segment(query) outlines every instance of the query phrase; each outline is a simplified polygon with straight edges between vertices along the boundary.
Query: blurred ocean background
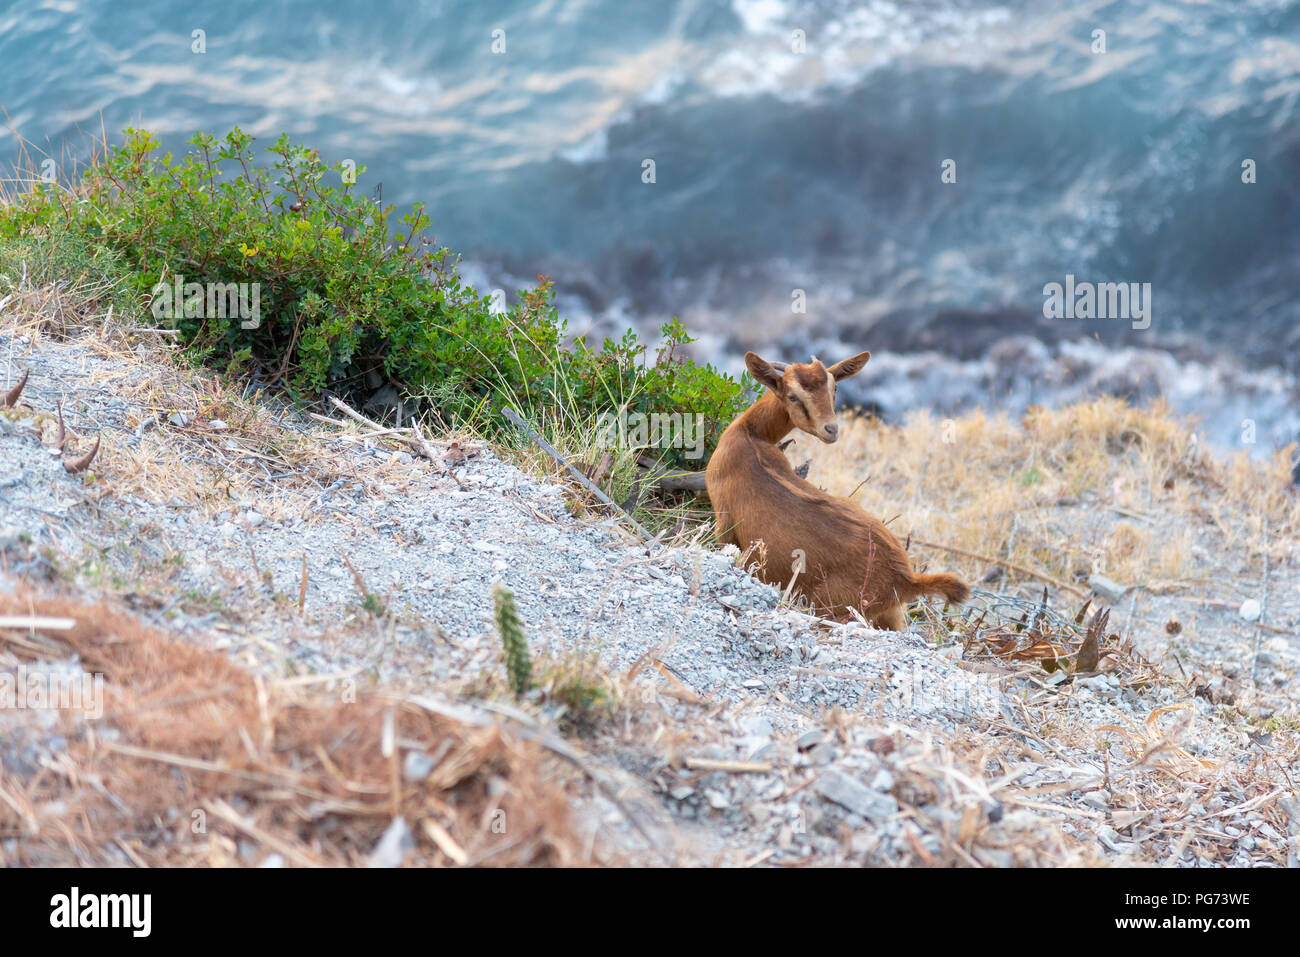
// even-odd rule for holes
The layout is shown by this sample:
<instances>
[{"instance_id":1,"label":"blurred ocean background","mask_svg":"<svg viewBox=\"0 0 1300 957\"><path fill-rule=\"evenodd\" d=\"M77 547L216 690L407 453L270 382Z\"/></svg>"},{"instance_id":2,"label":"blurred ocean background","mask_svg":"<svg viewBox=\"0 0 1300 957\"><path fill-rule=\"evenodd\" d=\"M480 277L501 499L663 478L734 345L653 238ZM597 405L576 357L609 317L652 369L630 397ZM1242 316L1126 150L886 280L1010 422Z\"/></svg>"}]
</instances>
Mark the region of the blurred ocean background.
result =
<instances>
[{"instance_id":1,"label":"blurred ocean background","mask_svg":"<svg viewBox=\"0 0 1300 957\"><path fill-rule=\"evenodd\" d=\"M1243 421L1254 421L1257 454L1300 437L1300 0L1057 2L1050 0L670 0L633 4L619 0L231 1L208 5L152 0L30 0L0 4L0 99L11 127L0 131L0 161L17 157L14 131L54 155L83 155L102 127L148 126L174 151L197 129L220 134L236 124L269 144L279 132L367 168L360 185L403 207L427 201L437 241L463 253L463 274L479 288L517 290L543 272L554 277L572 330L611 335L632 324L651 336L673 314L702 335L697 355L737 372L747 347L792 360L874 351L850 396L894 420L916 406L947 413L975 406L1013 410L1111 392L1141 401L1163 394L1179 409L1199 415L1216 445L1242 448ZM1151 328L1115 319L1044 319L1044 286L1072 275L1082 281L1151 283ZM191 52L193 30L206 31L206 54ZM941 182L943 161L956 161L956 183ZM1256 183L1241 182L1245 159L1254 160ZM642 182L644 160L655 161L655 183ZM1094 53L1094 30L1105 30L1106 53ZM806 313L791 310L796 289L806 295Z\"/></svg>"}]
</instances>

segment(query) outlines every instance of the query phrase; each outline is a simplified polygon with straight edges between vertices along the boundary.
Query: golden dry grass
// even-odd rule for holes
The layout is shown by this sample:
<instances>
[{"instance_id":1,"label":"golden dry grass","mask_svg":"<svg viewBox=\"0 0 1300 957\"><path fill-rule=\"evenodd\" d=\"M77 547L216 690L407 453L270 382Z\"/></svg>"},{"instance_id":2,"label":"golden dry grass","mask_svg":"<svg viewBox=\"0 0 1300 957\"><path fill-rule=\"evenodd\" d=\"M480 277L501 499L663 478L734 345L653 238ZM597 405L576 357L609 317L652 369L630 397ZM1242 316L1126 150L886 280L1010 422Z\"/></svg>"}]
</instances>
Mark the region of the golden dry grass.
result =
<instances>
[{"instance_id":1,"label":"golden dry grass","mask_svg":"<svg viewBox=\"0 0 1300 957\"><path fill-rule=\"evenodd\" d=\"M1019 421L975 411L959 419L938 419L926 413L913 414L899 428L856 415L844 416L839 443L828 447L805 437L791 454L794 459L812 458L811 480L833 494L850 495L868 511L888 521L897 534L1019 564L1067 582L1080 582L1095 572L1124 583L1169 588L1196 586L1203 571L1193 557L1193 527L1212 526L1222 551L1248 549L1280 560L1300 530L1300 499L1290 487L1290 448L1265 461L1251 460L1245 451L1225 460L1211 455L1190 425L1177 419L1164 404L1140 410L1110 398L1057 410L1033 409ZM986 562L913 544L914 559L979 580L994 569Z\"/></svg>"}]
</instances>

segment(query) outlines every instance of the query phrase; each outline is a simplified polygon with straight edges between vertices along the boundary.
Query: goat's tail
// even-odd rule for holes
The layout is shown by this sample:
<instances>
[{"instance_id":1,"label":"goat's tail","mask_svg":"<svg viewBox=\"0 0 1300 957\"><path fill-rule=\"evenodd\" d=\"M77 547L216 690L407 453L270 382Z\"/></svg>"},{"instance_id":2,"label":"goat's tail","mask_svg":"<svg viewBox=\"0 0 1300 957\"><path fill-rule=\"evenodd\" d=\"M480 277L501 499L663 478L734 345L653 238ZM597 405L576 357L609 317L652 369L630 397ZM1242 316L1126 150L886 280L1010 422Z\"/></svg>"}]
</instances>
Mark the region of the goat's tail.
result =
<instances>
[{"instance_id":1,"label":"goat's tail","mask_svg":"<svg viewBox=\"0 0 1300 957\"><path fill-rule=\"evenodd\" d=\"M942 594L948 601L959 604L965 602L971 595L971 588L954 575L944 573L942 574L913 574L911 583L917 595L926 594Z\"/></svg>"}]
</instances>

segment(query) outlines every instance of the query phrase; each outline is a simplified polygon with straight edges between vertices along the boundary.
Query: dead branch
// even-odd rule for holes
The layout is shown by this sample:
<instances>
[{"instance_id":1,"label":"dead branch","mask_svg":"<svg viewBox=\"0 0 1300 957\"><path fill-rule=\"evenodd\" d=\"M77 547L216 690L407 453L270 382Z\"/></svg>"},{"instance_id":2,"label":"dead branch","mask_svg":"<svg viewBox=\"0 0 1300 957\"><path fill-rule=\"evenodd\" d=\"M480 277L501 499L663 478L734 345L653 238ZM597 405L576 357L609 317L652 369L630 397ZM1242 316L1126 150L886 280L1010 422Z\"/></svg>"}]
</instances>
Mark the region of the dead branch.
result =
<instances>
[{"instance_id":1,"label":"dead branch","mask_svg":"<svg viewBox=\"0 0 1300 957\"><path fill-rule=\"evenodd\" d=\"M388 436L411 447L440 471L452 477L460 486L464 484L433 447L439 445L455 450L460 448L460 443L454 440L442 440L426 438L415 423L407 428L389 428L357 412L337 396L329 396L329 401L349 418L372 429L365 437ZM310 417L318 421L339 427L346 427L347 422L310 412Z\"/></svg>"},{"instance_id":2,"label":"dead branch","mask_svg":"<svg viewBox=\"0 0 1300 957\"><path fill-rule=\"evenodd\" d=\"M547 453L560 465L568 471L577 481L594 494L604 503L616 509L625 516L643 542L652 547L656 544L652 535L629 513L611 499L568 461L521 417L511 407L503 407L502 411L505 418Z\"/></svg>"}]
</instances>

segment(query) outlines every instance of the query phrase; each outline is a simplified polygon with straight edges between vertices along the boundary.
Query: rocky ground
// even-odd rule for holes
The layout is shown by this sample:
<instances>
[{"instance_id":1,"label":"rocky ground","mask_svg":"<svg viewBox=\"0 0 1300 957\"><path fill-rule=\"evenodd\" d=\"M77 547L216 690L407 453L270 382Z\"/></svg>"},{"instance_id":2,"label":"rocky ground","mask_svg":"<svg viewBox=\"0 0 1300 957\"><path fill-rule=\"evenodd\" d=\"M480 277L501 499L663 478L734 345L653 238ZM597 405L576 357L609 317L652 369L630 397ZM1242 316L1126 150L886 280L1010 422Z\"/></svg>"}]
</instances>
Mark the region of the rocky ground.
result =
<instances>
[{"instance_id":1,"label":"rocky ground","mask_svg":"<svg viewBox=\"0 0 1300 957\"><path fill-rule=\"evenodd\" d=\"M423 696L451 712L547 735L573 752L554 769L592 862L753 865L1297 864L1300 818L1294 783L1300 751L1294 677L1300 658L1294 630L1257 633L1267 654L1252 665L1251 681L1267 691L1250 713L1192 685L1140 646L1113 642L1108 666L1078 677L1024 660L988 661L951 636L962 624L937 612L905 634L813 619L735 566L735 556L700 544L645 545L618 520L575 507L569 487L520 471L471 438L440 440L436 464L358 424L336 425L225 390L215 379L183 370L155 341L77 334L58 336L12 307L0 320L0 367L10 383L31 372L18 406L0 417L0 591L29 586L60 594L108 599L181 641L218 651L263 678ZM36 781L66 743L67 731L36 712L8 711L0 788L38 801ZM491 615L497 582L514 592L542 689L516 702L504 686L501 644ZM978 595L968 615L1032 609L1041 586L1028 583ZM90 475L71 475L53 452L60 404L78 454L103 441ZM0 861L29 864L32 833L0 816ZM282 852L244 836L231 863L281 862ZM0 630L0 670L18 666L17 648L20 632ZM575 683L596 692L593 708L562 692ZM1077 600L1054 597L1067 623Z\"/></svg>"}]
</instances>

